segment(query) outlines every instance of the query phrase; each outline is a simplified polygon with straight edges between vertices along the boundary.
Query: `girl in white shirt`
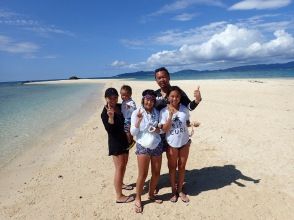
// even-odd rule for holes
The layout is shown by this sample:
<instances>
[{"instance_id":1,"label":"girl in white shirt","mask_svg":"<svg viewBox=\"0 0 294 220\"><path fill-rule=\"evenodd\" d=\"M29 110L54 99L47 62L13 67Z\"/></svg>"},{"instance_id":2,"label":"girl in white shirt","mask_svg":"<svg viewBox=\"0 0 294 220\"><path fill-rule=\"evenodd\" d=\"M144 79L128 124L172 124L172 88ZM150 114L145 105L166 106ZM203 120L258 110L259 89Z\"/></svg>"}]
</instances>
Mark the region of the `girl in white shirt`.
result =
<instances>
[{"instance_id":1,"label":"girl in white shirt","mask_svg":"<svg viewBox=\"0 0 294 220\"><path fill-rule=\"evenodd\" d=\"M172 202L177 202L179 196L183 202L189 202L189 198L182 190L184 181L185 173L185 168L189 153L190 142L188 129L187 126L187 121L189 121L189 109L180 103L181 97L182 92L180 88L176 86L172 86L171 89L167 95L170 104L166 107L160 111L160 122L163 126L163 130L166 134L166 138L168 145L166 152L168 163L169 173L172 191L172 196L170 200ZM176 180L176 171L178 168L178 180Z\"/></svg>"},{"instance_id":2,"label":"girl in white shirt","mask_svg":"<svg viewBox=\"0 0 294 220\"><path fill-rule=\"evenodd\" d=\"M130 132L134 137L136 141L136 150L138 166L138 176L136 184L135 213L141 213L143 210L141 199L144 183L147 177L150 161L151 163L151 170L152 174L149 187L149 199L157 203L162 203L162 200L156 198L154 193L157 183L159 179L162 160L163 144L162 146L161 138L159 134L160 130L158 127L159 113L154 107L156 99L156 93L152 90L145 90L142 94L142 106L137 109L132 113L131 120L131 127Z\"/></svg>"}]
</instances>

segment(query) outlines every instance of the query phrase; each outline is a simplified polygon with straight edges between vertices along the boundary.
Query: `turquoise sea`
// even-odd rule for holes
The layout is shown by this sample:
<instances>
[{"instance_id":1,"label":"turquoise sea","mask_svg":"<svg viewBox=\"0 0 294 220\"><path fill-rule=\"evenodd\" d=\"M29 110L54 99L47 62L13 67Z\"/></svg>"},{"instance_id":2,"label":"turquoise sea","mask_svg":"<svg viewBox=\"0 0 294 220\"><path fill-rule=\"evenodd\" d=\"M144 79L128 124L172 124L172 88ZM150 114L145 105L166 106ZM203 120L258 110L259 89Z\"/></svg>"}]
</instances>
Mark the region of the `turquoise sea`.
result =
<instances>
[{"instance_id":1,"label":"turquoise sea","mask_svg":"<svg viewBox=\"0 0 294 220\"><path fill-rule=\"evenodd\" d=\"M50 133L58 133L57 130L67 122L68 134L72 131L82 122L95 111L98 103L98 99L101 95L101 85L97 84L50 84L30 85L19 82L12 82L8 83L0 83L0 168L26 149L43 141L45 136ZM58 138L57 136L66 134L59 134L54 137L48 138Z\"/></svg>"},{"instance_id":2,"label":"turquoise sea","mask_svg":"<svg viewBox=\"0 0 294 220\"><path fill-rule=\"evenodd\" d=\"M219 79L244 79L251 78L249 79L264 78L294 78L294 68L289 68L287 69L262 70L255 71L257 70L230 71L202 71L196 72L192 70L188 70L171 73L170 74L172 80L196 80ZM135 80L146 80L150 81L154 80L154 72L150 71L145 72L139 72L127 74L123 74L115 76L114 78L122 79L125 78L131 78Z\"/></svg>"},{"instance_id":3,"label":"turquoise sea","mask_svg":"<svg viewBox=\"0 0 294 220\"><path fill-rule=\"evenodd\" d=\"M204 72L200 72L196 74L187 74L189 73L183 74L184 75L179 74L172 76L174 80L182 79L184 78L188 80L189 79L241 79L252 78L250 79L259 78L290 78L294 77L294 69L284 69L282 70L272 70L246 71L224 71Z\"/></svg>"}]
</instances>

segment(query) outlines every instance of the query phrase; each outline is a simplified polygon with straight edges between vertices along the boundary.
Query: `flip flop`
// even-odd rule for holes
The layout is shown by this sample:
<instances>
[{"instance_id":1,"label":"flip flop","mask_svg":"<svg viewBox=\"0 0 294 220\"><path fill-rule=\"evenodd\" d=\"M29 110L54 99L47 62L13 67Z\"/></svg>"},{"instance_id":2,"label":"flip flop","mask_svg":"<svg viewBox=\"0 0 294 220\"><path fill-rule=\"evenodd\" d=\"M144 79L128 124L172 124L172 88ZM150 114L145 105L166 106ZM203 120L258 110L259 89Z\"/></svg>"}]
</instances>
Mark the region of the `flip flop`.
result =
<instances>
[{"instance_id":1,"label":"flip flop","mask_svg":"<svg viewBox=\"0 0 294 220\"><path fill-rule=\"evenodd\" d=\"M127 185L123 184L122 187L122 189L127 190L133 190L133 186L129 185Z\"/></svg>"},{"instance_id":2,"label":"flip flop","mask_svg":"<svg viewBox=\"0 0 294 220\"><path fill-rule=\"evenodd\" d=\"M133 201L136 199L132 196L127 196L126 195L125 200L119 201L117 199L116 203L128 203Z\"/></svg>"},{"instance_id":3,"label":"flip flop","mask_svg":"<svg viewBox=\"0 0 294 220\"><path fill-rule=\"evenodd\" d=\"M189 201L190 201L188 196L182 192L178 194L180 195L179 196L184 203L189 203Z\"/></svg>"},{"instance_id":4,"label":"flip flop","mask_svg":"<svg viewBox=\"0 0 294 220\"><path fill-rule=\"evenodd\" d=\"M135 212L137 213L141 213L142 215L143 209L142 205L137 205L139 204L135 203Z\"/></svg>"},{"instance_id":5,"label":"flip flop","mask_svg":"<svg viewBox=\"0 0 294 220\"><path fill-rule=\"evenodd\" d=\"M178 195L177 194L173 194L171 198L170 199L171 202L176 203L178 199Z\"/></svg>"},{"instance_id":6,"label":"flip flop","mask_svg":"<svg viewBox=\"0 0 294 220\"><path fill-rule=\"evenodd\" d=\"M159 191L159 188L157 186L154 191L154 195L157 195Z\"/></svg>"},{"instance_id":7,"label":"flip flop","mask_svg":"<svg viewBox=\"0 0 294 220\"><path fill-rule=\"evenodd\" d=\"M158 198L157 196L152 196L154 197L148 197L149 200L155 203L159 204L163 203L163 200Z\"/></svg>"}]
</instances>

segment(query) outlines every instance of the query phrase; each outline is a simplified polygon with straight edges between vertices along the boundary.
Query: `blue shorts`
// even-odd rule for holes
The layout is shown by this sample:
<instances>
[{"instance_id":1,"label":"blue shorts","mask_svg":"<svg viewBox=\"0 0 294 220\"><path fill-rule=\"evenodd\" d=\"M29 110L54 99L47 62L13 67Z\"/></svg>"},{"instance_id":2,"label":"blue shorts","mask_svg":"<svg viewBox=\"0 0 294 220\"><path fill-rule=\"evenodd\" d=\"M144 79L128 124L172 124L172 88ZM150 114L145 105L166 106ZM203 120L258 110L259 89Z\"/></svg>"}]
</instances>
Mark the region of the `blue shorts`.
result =
<instances>
[{"instance_id":1,"label":"blue shorts","mask_svg":"<svg viewBox=\"0 0 294 220\"><path fill-rule=\"evenodd\" d=\"M138 143L136 145L136 155L142 155L157 156L161 156L163 152L163 145L161 141L155 149L151 149L143 147L143 146Z\"/></svg>"}]
</instances>

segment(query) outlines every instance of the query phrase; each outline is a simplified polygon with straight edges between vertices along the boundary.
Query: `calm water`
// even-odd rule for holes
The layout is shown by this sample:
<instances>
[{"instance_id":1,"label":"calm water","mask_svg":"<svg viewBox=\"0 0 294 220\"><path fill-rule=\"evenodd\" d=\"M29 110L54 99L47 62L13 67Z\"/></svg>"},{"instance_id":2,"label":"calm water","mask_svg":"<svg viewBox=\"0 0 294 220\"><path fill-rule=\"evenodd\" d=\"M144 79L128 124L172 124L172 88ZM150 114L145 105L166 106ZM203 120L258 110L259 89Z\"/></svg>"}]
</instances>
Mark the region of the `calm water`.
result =
<instances>
[{"instance_id":1,"label":"calm water","mask_svg":"<svg viewBox=\"0 0 294 220\"><path fill-rule=\"evenodd\" d=\"M0 83L0 167L2 166L24 150L33 142L41 141L45 134L50 131L54 131L66 121L72 122L72 126L70 126L72 130L87 117L95 111L95 105L97 105L98 97L101 90L101 85L96 84L48 85L24 85L21 83Z\"/></svg>"},{"instance_id":2,"label":"calm water","mask_svg":"<svg viewBox=\"0 0 294 220\"><path fill-rule=\"evenodd\" d=\"M253 78L251 79L258 78L293 78L294 76L294 69L282 69L280 70L269 70L247 71L222 71L204 72L200 72L194 73L187 71L183 73L171 73L171 79L174 80L195 80L216 79L240 79ZM152 71L151 73L142 75L139 74L134 77L129 77L134 79L135 80L144 80L153 81L154 79L154 74ZM119 77L114 77L117 78L125 78L123 77L117 76Z\"/></svg>"}]
</instances>

